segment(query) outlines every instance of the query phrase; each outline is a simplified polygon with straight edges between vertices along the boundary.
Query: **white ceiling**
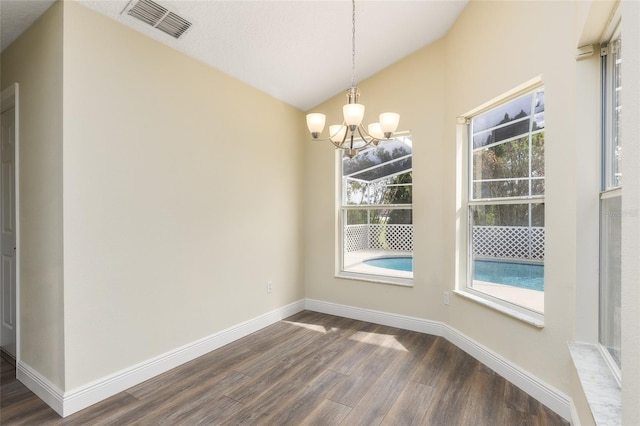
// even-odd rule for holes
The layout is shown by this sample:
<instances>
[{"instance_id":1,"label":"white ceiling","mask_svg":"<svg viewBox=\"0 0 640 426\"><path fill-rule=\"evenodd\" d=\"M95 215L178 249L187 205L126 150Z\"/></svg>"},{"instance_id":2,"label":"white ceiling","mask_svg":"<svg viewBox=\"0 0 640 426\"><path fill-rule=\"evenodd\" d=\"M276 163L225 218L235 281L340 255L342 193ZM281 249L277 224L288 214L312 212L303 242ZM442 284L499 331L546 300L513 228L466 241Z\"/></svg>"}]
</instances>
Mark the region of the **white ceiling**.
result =
<instances>
[{"instance_id":1,"label":"white ceiling","mask_svg":"<svg viewBox=\"0 0 640 426\"><path fill-rule=\"evenodd\" d=\"M303 110L307 110L345 90L351 85L351 7L351 2L347 0L320 1L316 0L285 1L153 0L194 23L182 38L177 40L123 13L130 0L75 0L102 14L201 61L254 87ZM468 0L400 0L372 1L358 0L356 4L356 83L363 80L408 55L442 37L454 22L466 4ZM12 42L52 4L54 0L0 0L2 50Z\"/></svg>"}]
</instances>

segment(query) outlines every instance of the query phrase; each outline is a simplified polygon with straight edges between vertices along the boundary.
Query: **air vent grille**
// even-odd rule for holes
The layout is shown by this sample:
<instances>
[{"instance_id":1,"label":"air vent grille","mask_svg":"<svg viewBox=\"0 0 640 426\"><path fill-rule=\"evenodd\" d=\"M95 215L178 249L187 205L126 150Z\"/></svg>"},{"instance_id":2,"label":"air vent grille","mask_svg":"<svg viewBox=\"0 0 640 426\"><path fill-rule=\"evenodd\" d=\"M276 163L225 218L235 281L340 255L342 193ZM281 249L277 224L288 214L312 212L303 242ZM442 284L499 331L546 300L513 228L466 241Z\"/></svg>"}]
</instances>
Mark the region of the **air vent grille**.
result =
<instances>
[{"instance_id":1,"label":"air vent grille","mask_svg":"<svg viewBox=\"0 0 640 426\"><path fill-rule=\"evenodd\" d=\"M177 38L179 38L191 25L191 23L185 19L171 12L169 12L164 19L160 21L156 27L162 31Z\"/></svg>"},{"instance_id":2,"label":"air vent grille","mask_svg":"<svg viewBox=\"0 0 640 426\"><path fill-rule=\"evenodd\" d=\"M185 33L190 27L192 23L185 19L170 11L166 8L150 0L133 0L125 10L128 15L156 28L177 39Z\"/></svg>"}]
</instances>

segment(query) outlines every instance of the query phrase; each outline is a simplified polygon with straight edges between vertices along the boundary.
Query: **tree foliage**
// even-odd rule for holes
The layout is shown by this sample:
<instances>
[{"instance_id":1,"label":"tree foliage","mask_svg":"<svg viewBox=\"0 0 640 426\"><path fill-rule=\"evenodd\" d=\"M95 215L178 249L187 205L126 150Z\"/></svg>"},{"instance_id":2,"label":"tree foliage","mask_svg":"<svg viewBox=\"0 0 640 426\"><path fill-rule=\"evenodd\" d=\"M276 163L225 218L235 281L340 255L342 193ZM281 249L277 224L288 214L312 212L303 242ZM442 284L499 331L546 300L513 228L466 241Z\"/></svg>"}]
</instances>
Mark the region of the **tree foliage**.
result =
<instances>
[{"instance_id":1,"label":"tree foliage","mask_svg":"<svg viewBox=\"0 0 640 426\"><path fill-rule=\"evenodd\" d=\"M516 124L524 123L521 127L526 130L521 137L483 149L476 150L473 154L473 180L472 195L475 200L544 195L544 132L537 133L531 136L531 148L529 144L529 119ZM521 204L498 204L475 206L472 210L473 225L528 226L530 214L532 226L544 226L544 203L533 204L530 211L528 202ZM500 124L507 123L527 115L522 111L512 119L507 113ZM511 128L511 131L522 132L522 129ZM500 128L508 131L511 126ZM536 126L534 121L533 129L535 132ZM500 135L501 139L506 139L504 135ZM494 130L491 137L496 136Z\"/></svg>"},{"instance_id":2,"label":"tree foliage","mask_svg":"<svg viewBox=\"0 0 640 426\"><path fill-rule=\"evenodd\" d=\"M412 163L411 152L404 146L400 145L389 149L383 146L370 150L364 151L351 159L343 159L343 175L352 177L346 180L346 203L350 205L369 205L382 206L392 204L412 204ZM349 210L347 214L348 224L380 223L395 224L412 224L411 209L391 209L382 207L374 209Z\"/></svg>"}]
</instances>

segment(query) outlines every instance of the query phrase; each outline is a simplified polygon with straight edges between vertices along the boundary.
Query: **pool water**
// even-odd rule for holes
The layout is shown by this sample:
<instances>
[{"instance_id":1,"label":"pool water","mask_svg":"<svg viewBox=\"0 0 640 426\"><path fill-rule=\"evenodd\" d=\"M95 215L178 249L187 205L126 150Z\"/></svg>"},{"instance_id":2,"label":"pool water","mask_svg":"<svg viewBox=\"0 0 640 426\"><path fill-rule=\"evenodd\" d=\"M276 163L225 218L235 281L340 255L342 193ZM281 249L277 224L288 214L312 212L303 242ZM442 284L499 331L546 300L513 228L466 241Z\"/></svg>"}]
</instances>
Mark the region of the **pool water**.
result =
<instances>
[{"instance_id":1,"label":"pool water","mask_svg":"<svg viewBox=\"0 0 640 426\"><path fill-rule=\"evenodd\" d=\"M531 264L504 262L478 260L474 260L473 271L473 279L476 280L508 285L538 291L544 291L544 266L537 264Z\"/></svg>"},{"instance_id":2,"label":"pool water","mask_svg":"<svg viewBox=\"0 0 640 426\"><path fill-rule=\"evenodd\" d=\"M398 256L396 257L388 257L376 258L364 260L364 263L368 265L380 268L391 269L395 270L413 272L413 258L409 256Z\"/></svg>"},{"instance_id":3,"label":"pool water","mask_svg":"<svg viewBox=\"0 0 640 426\"><path fill-rule=\"evenodd\" d=\"M473 269L473 279L475 280L501 284L538 291L544 291L544 265L482 260L474 260ZM364 260L365 264L376 267L381 268L412 272L413 270L413 258L409 256L398 256L394 257L383 257Z\"/></svg>"}]
</instances>

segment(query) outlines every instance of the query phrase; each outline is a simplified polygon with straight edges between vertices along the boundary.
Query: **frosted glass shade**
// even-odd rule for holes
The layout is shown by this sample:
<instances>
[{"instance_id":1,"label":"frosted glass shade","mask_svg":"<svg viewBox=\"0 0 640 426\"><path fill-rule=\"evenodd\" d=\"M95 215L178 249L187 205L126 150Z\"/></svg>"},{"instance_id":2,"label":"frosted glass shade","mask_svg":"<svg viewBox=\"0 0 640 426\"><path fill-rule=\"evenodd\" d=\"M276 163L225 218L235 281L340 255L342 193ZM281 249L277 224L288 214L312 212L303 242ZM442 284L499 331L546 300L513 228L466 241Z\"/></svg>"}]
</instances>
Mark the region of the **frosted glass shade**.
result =
<instances>
[{"instance_id":1,"label":"frosted glass shade","mask_svg":"<svg viewBox=\"0 0 640 426\"><path fill-rule=\"evenodd\" d=\"M361 104L347 104L343 106L343 114L346 125L351 126L351 125L358 126L360 125L363 119L365 111L365 106Z\"/></svg>"},{"instance_id":2,"label":"frosted glass shade","mask_svg":"<svg viewBox=\"0 0 640 426\"><path fill-rule=\"evenodd\" d=\"M339 143L343 141L345 138L347 127L343 125L332 125L329 127L330 139L334 142Z\"/></svg>"},{"instance_id":3,"label":"frosted glass shade","mask_svg":"<svg viewBox=\"0 0 640 426\"><path fill-rule=\"evenodd\" d=\"M311 113L306 115L307 124L309 132L318 134L322 132L324 128L325 124L326 116L320 113Z\"/></svg>"},{"instance_id":4,"label":"frosted glass shade","mask_svg":"<svg viewBox=\"0 0 640 426\"><path fill-rule=\"evenodd\" d=\"M368 125L368 131L369 135L370 135L376 139L383 139L385 138L380 123L372 123Z\"/></svg>"},{"instance_id":5,"label":"frosted glass shade","mask_svg":"<svg viewBox=\"0 0 640 426\"><path fill-rule=\"evenodd\" d=\"M381 129L385 136L389 133L389 137L394 131L395 132L398 126L400 117L398 113L386 112L388 113L383 113L379 115Z\"/></svg>"}]
</instances>

